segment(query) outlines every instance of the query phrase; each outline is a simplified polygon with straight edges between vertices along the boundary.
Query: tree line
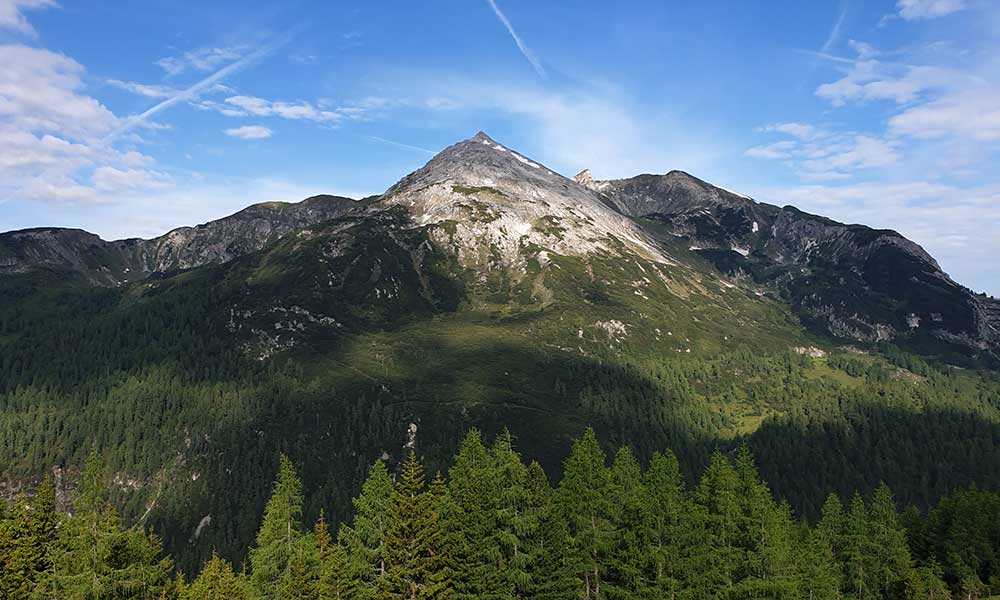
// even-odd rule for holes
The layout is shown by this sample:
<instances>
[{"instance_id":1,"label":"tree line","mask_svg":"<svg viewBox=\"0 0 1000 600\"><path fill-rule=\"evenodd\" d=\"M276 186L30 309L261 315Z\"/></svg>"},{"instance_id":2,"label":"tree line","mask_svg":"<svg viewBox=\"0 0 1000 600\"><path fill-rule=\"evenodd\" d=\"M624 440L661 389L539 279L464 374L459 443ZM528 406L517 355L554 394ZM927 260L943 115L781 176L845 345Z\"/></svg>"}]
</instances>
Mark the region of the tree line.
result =
<instances>
[{"instance_id":1,"label":"tree line","mask_svg":"<svg viewBox=\"0 0 1000 600\"><path fill-rule=\"evenodd\" d=\"M775 501L745 445L733 453L716 452L694 485L687 486L673 452L656 452L645 466L625 446L609 459L589 428L573 445L559 482L553 486L537 462L525 463L506 431L487 446L476 429L466 435L447 472L428 475L412 449L394 474L381 459L374 464L353 506L353 514L335 530L323 513L310 525L303 521L303 489L293 464L284 455L254 542L244 561L236 566L214 552L191 579L175 568L154 534L124 526L106 495L101 462L93 453L83 470L72 513L58 513L51 481L0 511L0 597L8 599L333 600L429 600L771 598L936 599L985 597L1000 590L1000 494L973 489L955 493L924 515L912 508L899 514L888 486L882 485L866 500L856 493L846 504L831 494L815 524L795 516L787 503Z\"/></svg>"}]
</instances>

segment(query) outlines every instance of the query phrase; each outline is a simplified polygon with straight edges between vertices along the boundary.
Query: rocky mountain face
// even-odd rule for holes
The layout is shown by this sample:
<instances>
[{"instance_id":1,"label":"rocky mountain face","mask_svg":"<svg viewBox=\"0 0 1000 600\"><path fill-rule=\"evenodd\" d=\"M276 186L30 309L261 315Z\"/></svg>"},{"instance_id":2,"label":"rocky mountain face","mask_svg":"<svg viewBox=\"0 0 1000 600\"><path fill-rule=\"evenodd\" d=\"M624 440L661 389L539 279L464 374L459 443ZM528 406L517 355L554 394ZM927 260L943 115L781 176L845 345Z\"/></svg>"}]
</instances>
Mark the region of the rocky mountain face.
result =
<instances>
[{"instance_id":1,"label":"rocky mountain face","mask_svg":"<svg viewBox=\"0 0 1000 600\"><path fill-rule=\"evenodd\" d=\"M342 216L358 209L366 203L342 197L319 195L294 204L270 203L254 205L227 217L194 227L181 227L154 239L128 239L109 242L82 230L55 228L37 228L0 234L0 274L48 273L63 277L79 278L93 285L114 286L144 278L152 273L191 268L214 263L222 263L257 250L298 228Z\"/></svg>"},{"instance_id":2,"label":"rocky mountain face","mask_svg":"<svg viewBox=\"0 0 1000 600\"><path fill-rule=\"evenodd\" d=\"M178 228L158 238L106 241L81 230L42 228L0 234L0 274L44 273L73 276L96 286L118 286L156 273L224 263L260 250L293 232L348 215L376 215L392 208L407 216L399 227L423 229L428 244L454 258L483 284L496 275L515 284L546 270L553 256L634 258L681 272L694 268L693 255L709 261L725 281L737 280L772 291L791 305L804 321L837 338L874 342L905 338L942 341L975 352L996 353L1000 345L1000 303L975 295L949 278L922 248L893 231L839 223L789 207L777 207L713 185L680 171L599 182L586 170L571 180L481 134L445 149L420 169L403 178L380 197L359 201L333 196L317 196L295 204L274 203L255 205L231 216L199 226Z\"/></svg>"},{"instance_id":3,"label":"rocky mountain face","mask_svg":"<svg viewBox=\"0 0 1000 600\"><path fill-rule=\"evenodd\" d=\"M445 225L437 241L451 247L467 264L521 266L540 252L552 252L564 255L619 254L622 249L652 260L667 262L662 250L629 218L605 205L591 190L507 148L480 132L474 137L445 149L422 168L404 178L385 193L380 204L406 206L417 225Z\"/></svg>"},{"instance_id":4,"label":"rocky mountain face","mask_svg":"<svg viewBox=\"0 0 1000 600\"><path fill-rule=\"evenodd\" d=\"M720 271L775 288L805 319L836 337L871 342L890 340L900 337L933 338L977 351L997 351L999 340L995 301L977 296L948 277L926 250L892 230L877 230L861 225L846 225L793 208L772 206L709 184L681 171L610 181L595 181L587 170L575 178L602 196L608 204L624 214L663 225L669 233L687 240L690 249L711 261Z\"/></svg>"}]
</instances>

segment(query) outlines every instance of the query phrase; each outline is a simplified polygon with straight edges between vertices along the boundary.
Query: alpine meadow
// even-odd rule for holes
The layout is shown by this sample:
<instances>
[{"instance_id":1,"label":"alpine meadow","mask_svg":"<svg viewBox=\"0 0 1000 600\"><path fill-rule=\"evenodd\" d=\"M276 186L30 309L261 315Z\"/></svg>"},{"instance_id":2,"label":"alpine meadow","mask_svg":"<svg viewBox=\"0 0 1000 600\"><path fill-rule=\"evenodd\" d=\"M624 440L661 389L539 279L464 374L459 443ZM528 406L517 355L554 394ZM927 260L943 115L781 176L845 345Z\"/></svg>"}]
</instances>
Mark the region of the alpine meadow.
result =
<instances>
[{"instance_id":1,"label":"alpine meadow","mask_svg":"<svg viewBox=\"0 0 1000 600\"><path fill-rule=\"evenodd\" d=\"M1000 11L975 0L892 0L822 4L709 2L702 6L582 3L573 9L506 0L428 3L424 6L152 4L141 15L125 4L0 0L0 226L0 328L0 600L357 600L1000 599L1000 300L978 289L999 290L1000 195L996 65ZM769 38L782 18L797 26Z\"/></svg>"}]
</instances>

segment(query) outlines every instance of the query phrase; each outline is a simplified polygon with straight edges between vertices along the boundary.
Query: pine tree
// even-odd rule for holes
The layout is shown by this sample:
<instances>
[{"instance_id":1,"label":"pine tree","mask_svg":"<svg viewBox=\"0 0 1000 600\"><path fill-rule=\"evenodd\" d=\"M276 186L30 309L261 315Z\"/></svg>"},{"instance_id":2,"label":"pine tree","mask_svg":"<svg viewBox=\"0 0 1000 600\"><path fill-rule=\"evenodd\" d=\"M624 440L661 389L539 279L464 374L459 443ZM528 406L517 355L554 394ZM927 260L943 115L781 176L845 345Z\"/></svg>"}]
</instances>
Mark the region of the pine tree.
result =
<instances>
[{"instance_id":1,"label":"pine tree","mask_svg":"<svg viewBox=\"0 0 1000 600\"><path fill-rule=\"evenodd\" d=\"M49 553L50 547L57 539L58 516L55 507L55 492L51 480L47 479L37 489L34 496L29 499L22 495L14 505L10 516L0 512L0 597L15 600L29 597L42 574L51 567Z\"/></svg>"},{"instance_id":2,"label":"pine tree","mask_svg":"<svg viewBox=\"0 0 1000 600\"><path fill-rule=\"evenodd\" d=\"M795 597L805 600L823 600L839 598L841 581L839 565L829 545L817 531L810 530L806 522L801 522L797 534L797 543Z\"/></svg>"},{"instance_id":3,"label":"pine tree","mask_svg":"<svg viewBox=\"0 0 1000 600\"><path fill-rule=\"evenodd\" d=\"M693 519L704 519L704 542L695 544L692 549L693 564L687 571L697 595L704 597L728 597L733 594L741 571L745 567L746 561L743 549L739 546L741 539L740 524L743 518L740 493L740 480L733 466L723 454L717 451L712 456L708 467L703 473L695 495L697 505L703 510L692 510ZM701 570L696 568L701 562Z\"/></svg>"},{"instance_id":4,"label":"pine tree","mask_svg":"<svg viewBox=\"0 0 1000 600\"><path fill-rule=\"evenodd\" d=\"M664 453L654 452L645 476L645 486L649 495L650 529L651 543L650 554L653 595L667 600L675 598L680 590L683 577L683 555L685 542L689 541L686 534L690 533L688 517L688 508L678 461L673 453L669 450Z\"/></svg>"},{"instance_id":5,"label":"pine tree","mask_svg":"<svg viewBox=\"0 0 1000 600\"><path fill-rule=\"evenodd\" d=\"M868 513L860 494L855 493L851 501L850 508L844 519L844 530L841 554L846 590L858 600L870 600L878 597L878 581L872 547L869 540Z\"/></svg>"},{"instance_id":6,"label":"pine tree","mask_svg":"<svg viewBox=\"0 0 1000 600\"><path fill-rule=\"evenodd\" d=\"M105 496L102 481L103 466L95 452L90 454L81 477L80 493L77 513L59 520L57 538L50 546L48 555L51 565L40 577L31 597L39 599L58 598L74 599L111 598L118 600L151 600L159 597L170 584L171 560L161 557L162 547L159 538L140 530L123 528L116 513Z\"/></svg>"},{"instance_id":7,"label":"pine tree","mask_svg":"<svg viewBox=\"0 0 1000 600\"><path fill-rule=\"evenodd\" d=\"M628 447L622 447L616 454L609 472L609 498L610 518L614 533L612 545L607 563L607 577L604 592L608 598L637 599L645 597L653 592L654 564L652 560L653 546L650 537L652 526L652 510L641 467Z\"/></svg>"},{"instance_id":8,"label":"pine tree","mask_svg":"<svg viewBox=\"0 0 1000 600\"><path fill-rule=\"evenodd\" d=\"M346 600L353 597L348 576L347 556L343 547L333 542L329 532L324 513L322 511L314 525L313 537L316 545L319 564L314 588L316 600Z\"/></svg>"},{"instance_id":9,"label":"pine tree","mask_svg":"<svg viewBox=\"0 0 1000 600\"><path fill-rule=\"evenodd\" d=\"M898 522L895 504L888 486L882 482L873 495L869 512L868 540L873 556L873 578L881 595L885 597L902 597L904 585L909 576L909 572L912 567L910 554L907 546L905 532Z\"/></svg>"},{"instance_id":10,"label":"pine tree","mask_svg":"<svg viewBox=\"0 0 1000 600\"><path fill-rule=\"evenodd\" d=\"M359 600L369 600L374 597L377 583L385 574L385 534L387 527L393 490L393 483L383 462L379 460L374 463L358 497L353 500L354 516L352 524L341 527L338 536L347 553L348 567L347 571L348 585L352 591L352 598Z\"/></svg>"},{"instance_id":11,"label":"pine tree","mask_svg":"<svg viewBox=\"0 0 1000 600\"><path fill-rule=\"evenodd\" d=\"M273 491L266 505L262 523L258 532L255 545L249 552L251 568L251 580L258 593L265 599L277 599L280 586L292 560L298 552L302 535L300 523L302 511L301 484L292 464L286 456L281 455L278 477L274 484Z\"/></svg>"},{"instance_id":12,"label":"pine tree","mask_svg":"<svg viewBox=\"0 0 1000 600\"><path fill-rule=\"evenodd\" d=\"M230 564L221 558L213 551L211 558L205 563L197 577L188 586L182 586L183 590L180 595L181 600L250 600L254 597L249 583L242 574L234 573Z\"/></svg>"},{"instance_id":13,"label":"pine tree","mask_svg":"<svg viewBox=\"0 0 1000 600\"><path fill-rule=\"evenodd\" d=\"M573 558L569 543L569 531L561 510L556 504L553 491L541 466L536 461L529 464L527 477L528 509L531 521L537 524L534 533L525 539L526 552L530 557L530 566L528 586L521 597L537 600L566 600L579 598L582 582L574 575L578 564Z\"/></svg>"},{"instance_id":14,"label":"pine tree","mask_svg":"<svg viewBox=\"0 0 1000 600\"><path fill-rule=\"evenodd\" d=\"M535 574L537 556L532 550L533 545L539 537L539 515L532 503L532 495L529 486L529 472L520 455L514 448L510 431L506 429L497 436L491 449L494 482L493 487L498 490L494 520L500 553L498 566L501 573L504 598L525 598L530 592Z\"/></svg>"},{"instance_id":15,"label":"pine tree","mask_svg":"<svg viewBox=\"0 0 1000 600\"><path fill-rule=\"evenodd\" d=\"M422 467L411 449L408 460L403 464L400 479L394 488L389 513L389 520L385 535L385 551L386 573L379 581L376 597L380 600L443 600L451 597L452 590L442 549L444 545L444 536L436 506L438 500L426 488Z\"/></svg>"},{"instance_id":16,"label":"pine tree","mask_svg":"<svg viewBox=\"0 0 1000 600\"><path fill-rule=\"evenodd\" d=\"M504 573L501 567L503 555L501 544L502 533L499 529L500 491L501 486L493 459L482 442L480 433L474 429L466 434L449 472L447 498L442 515L452 553L454 570L453 579L455 598L462 600L499 600L506 597L504 586Z\"/></svg>"},{"instance_id":17,"label":"pine tree","mask_svg":"<svg viewBox=\"0 0 1000 600\"><path fill-rule=\"evenodd\" d=\"M582 599L595 600L601 597L601 586L607 570L606 560L613 543L613 529L609 517L609 479L606 466L606 457L598 442L594 431L588 427L581 439L575 441L564 466L564 474L558 490L558 502L569 530L571 546L579 579L583 582Z\"/></svg>"},{"instance_id":18,"label":"pine tree","mask_svg":"<svg viewBox=\"0 0 1000 600\"><path fill-rule=\"evenodd\" d=\"M739 524L739 546L743 553L745 564L737 574L741 580L739 586L746 593L774 598L791 598L795 596L794 531L790 509L787 505L780 507L776 506L767 485L759 479L754 460L747 447L743 444L738 451L735 467L739 482L739 497L741 501Z\"/></svg>"}]
</instances>

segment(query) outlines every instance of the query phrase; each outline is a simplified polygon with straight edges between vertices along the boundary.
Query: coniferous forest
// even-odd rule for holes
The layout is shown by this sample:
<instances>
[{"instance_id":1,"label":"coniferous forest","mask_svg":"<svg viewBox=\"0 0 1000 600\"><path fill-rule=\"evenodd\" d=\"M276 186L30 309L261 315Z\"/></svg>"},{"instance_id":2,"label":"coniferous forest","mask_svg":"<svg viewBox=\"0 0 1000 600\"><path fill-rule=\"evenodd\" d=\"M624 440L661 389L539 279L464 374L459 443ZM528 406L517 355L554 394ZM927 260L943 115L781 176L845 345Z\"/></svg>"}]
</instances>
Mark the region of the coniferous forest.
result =
<instances>
[{"instance_id":1,"label":"coniferous forest","mask_svg":"<svg viewBox=\"0 0 1000 600\"><path fill-rule=\"evenodd\" d=\"M427 473L413 448L393 472L381 459L372 466L350 514L330 515L321 510L313 523L303 517L304 496L296 468L284 454L252 546L237 564L215 553L194 572L185 575L163 551L159 538L141 528L125 526L107 496L102 464L96 453L87 460L72 513L57 512L55 487L48 480L30 497L23 496L0 512L0 597L7 599L421 599L536 599L797 598L909 599L985 598L1000 591L1000 493L970 489L949 494L929 511L898 510L891 491L884 483L867 497L830 495L814 521L799 518L785 501L776 500L745 445L732 452L716 451L695 482L688 484L672 451L655 452L645 465L625 446L609 457L590 428L574 444L555 486L537 462L526 463L506 430L488 445L476 429L467 434L446 472Z\"/></svg>"}]
</instances>

